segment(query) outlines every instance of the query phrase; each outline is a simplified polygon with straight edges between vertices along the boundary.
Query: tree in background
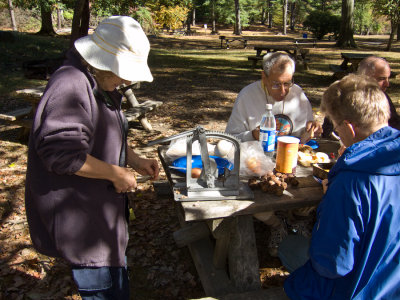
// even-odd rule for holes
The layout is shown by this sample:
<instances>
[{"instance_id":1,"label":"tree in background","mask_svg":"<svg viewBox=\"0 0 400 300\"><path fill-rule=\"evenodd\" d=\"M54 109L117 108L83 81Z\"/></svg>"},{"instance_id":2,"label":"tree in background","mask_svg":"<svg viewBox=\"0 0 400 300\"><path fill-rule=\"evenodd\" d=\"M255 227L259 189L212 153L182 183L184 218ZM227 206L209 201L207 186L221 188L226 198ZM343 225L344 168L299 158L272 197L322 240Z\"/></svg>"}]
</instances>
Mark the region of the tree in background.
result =
<instances>
[{"instance_id":1,"label":"tree in background","mask_svg":"<svg viewBox=\"0 0 400 300\"><path fill-rule=\"evenodd\" d=\"M320 41L327 33L333 33L335 37L338 32L340 25L341 20L339 16L335 16L328 11L323 11L315 10L308 15L302 25L308 30L313 33L314 37Z\"/></svg>"},{"instance_id":2,"label":"tree in background","mask_svg":"<svg viewBox=\"0 0 400 300\"><path fill-rule=\"evenodd\" d=\"M89 0L77 0L75 4L73 19L72 24L70 43L70 47L72 47L75 41L80 38L87 35L88 34L90 18L90 9Z\"/></svg>"},{"instance_id":3,"label":"tree in background","mask_svg":"<svg viewBox=\"0 0 400 300\"><path fill-rule=\"evenodd\" d=\"M234 0L235 6L235 21L234 30L234 34L239 35L242 33L241 21L240 12L240 4L239 0Z\"/></svg>"},{"instance_id":4,"label":"tree in background","mask_svg":"<svg viewBox=\"0 0 400 300\"><path fill-rule=\"evenodd\" d=\"M10 14L11 22L13 30L13 31L17 31L17 26L15 18L14 10L12 0L8 0L8 6Z\"/></svg>"},{"instance_id":5,"label":"tree in background","mask_svg":"<svg viewBox=\"0 0 400 300\"><path fill-rule=\"evenodd\" d=\"M336 44L336 46L341 47L352 47L356 48L357 46L354 40L354 35L353 37L354 31L354 18L353 20L354 14L354 0L342 0L342 14L340 30L338 40Z\"/></svg>"},{"instance_id":6,"label":"tree in background","mask_svg":"<svg viewBox=\"0 0 400 300\"><path fill-rule=\"evenodd\" d=\"M395 35L397 31L398 27L400 23L400 0L376 0L374 3L374 8L378 13L387 17L387 18L390 22L391 26L391 30L389 40L387 46L386 51L390 51L393 41Z\"/></svg>"}]
</instances>

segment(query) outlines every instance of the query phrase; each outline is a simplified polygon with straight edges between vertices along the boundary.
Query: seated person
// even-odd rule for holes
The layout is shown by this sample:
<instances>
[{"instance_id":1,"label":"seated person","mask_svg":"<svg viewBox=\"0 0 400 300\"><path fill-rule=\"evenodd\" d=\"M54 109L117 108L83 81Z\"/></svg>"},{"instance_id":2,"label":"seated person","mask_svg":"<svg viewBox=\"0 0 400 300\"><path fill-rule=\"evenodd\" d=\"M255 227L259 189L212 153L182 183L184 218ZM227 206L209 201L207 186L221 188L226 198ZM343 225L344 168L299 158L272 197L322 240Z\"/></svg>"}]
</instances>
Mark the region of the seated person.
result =
<instances>
[{"instance_id":1,"label":"seated person","mask_svg":"<svg viewBox=\"0 0 400 300\"><path fill-rule=\"evenodd\" d=\"M400 130L400 116L397 114L396 109L392 101L386 91L390 84L389 80L391 73L390 65L385 59L375 56L368 56L367 58L363 59L360 63L358 67L357 73L361 75L365 75L370 77L376 80L382 91L384 92L390 107L390 113L389 126ZM333 130L332 122L329 119L325 118L323 126L323 137L329 138Z\"/></svg>"},{"instance_id":2,"label":"seated person","mask_svg":"<svg viewBox=\"0 0 400 300\"><path fill-rule=\"evenodd\" d=\"M265 112L267 103L272 104L277 126L277 135L289 135L299 137L302 143L306 142L314 135L320 134L322 130L320 124L313 120L312 108L310 103L301 88L297 85L293 83L293 75L295 71L295 62L286 54L276 52L265 55L263 59L263 70L261 73L261 80L253 83L242 89L236 100L225 131L239 138L242 142L255 140L259 140L259 126L262 116ZM287 235L286 227L282 219L278 217L272 212L264 212L253 215L258 219L270 226L271 230L268 243L268 251L271 256L277 256L277 248L282 239ZM309 209L304 209L301 214L307 216L309 213Z\"/></svg>"},{"instance_id":3,"label":"seated person","mask_svg":"<svg viewBox=\"0 0 400 300\"><path fill-rule=\"evenodd\" d=\"M261 73L261 80L253 83L247 86L241 90L236 100L225 131L237 137L243 142L259 139L259 127L262 116L265 112L267 103L272 104L277 126L277 135L289 135L299 137L302 143L306 142L315 134L320 134L322 131L320 124L314 121L311 105L301 88L297 85L293 83L293 75L295 71L295 62L286 54L277 52L266 54L263 59L263 70Z\"/></svg>"},{"instance_id":4,"label":"seated person","mask_svg":"<svg viewBox=\"0 0 400 300\"><path fill-rule=\"evenodd\" d=\"M400 199L400 131L388 126L390 110L386 97L376 81L367 76L351 74L332 84L325 92L321 104L321 111L329 117L346 148L329 173L327 190L317 211L317 220L312 233L311 243L301 236L288 236L279 246L279 256L283 264L291 273L284 283L285 292L292 299L398 299L400 292L399 278L400 270Z\"/></svg>"}]
</instances>

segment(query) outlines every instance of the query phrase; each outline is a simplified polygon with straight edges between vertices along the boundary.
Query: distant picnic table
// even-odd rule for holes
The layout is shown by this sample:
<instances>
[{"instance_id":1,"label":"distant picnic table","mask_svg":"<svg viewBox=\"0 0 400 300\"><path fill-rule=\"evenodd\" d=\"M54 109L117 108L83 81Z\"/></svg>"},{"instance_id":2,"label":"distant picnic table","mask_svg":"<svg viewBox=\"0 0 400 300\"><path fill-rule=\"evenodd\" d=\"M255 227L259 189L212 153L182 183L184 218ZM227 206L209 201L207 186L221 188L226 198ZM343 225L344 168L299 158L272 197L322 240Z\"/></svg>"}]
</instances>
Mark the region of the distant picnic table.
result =
<instances>
[{"instance_id":1,"label":"distant picnic table","mask_svg":"<svg viewBox=\"0 0 400 300\"><path fill-rule=\"evenodd\" d=\"M268 44L270 45L258 45L254 47L256 54L255 56L248 56L248 60L253 61L253 67L256 67L257 62L262 60L264 55L271 52L276 52L280 51L288 53L296 62L301 61L305 69L308 69L308 63L307 56L309 53L309 49L300 46L295 44L291 45ZM262 52L267 51L264 53Z\"/></svg>"},{"instance_id":2,"label":"distant picnic table","mask_svg":"<svg viewBox=\"0 0 400 300\"><path fill-rule=\"evenodd\" d=\"M30 130L32 126L32 122L38 105L45 89L45 86L37 86L39 87L23 89L15 91L16 96L21 98L30 105L25 108L11 111L0 114L0 118L12 124L22 126L19 138L21 140L28 140ZM133 89L138 87L138 82L131 85L122 87L121 90L129 106L124 112L128 121L132 121L138 119L141 123L144 129L148 131L152 131L152 127L146 117L146 113L147 113L162 105L162 101L157 101L149 100L139 103L134 94Z\"/></svg>"},{"instance_id":3,"label":"distant picnic table","mask_svg":"<svg viewBox=\"0 0 400 300\"><path fill-rule=\"evenodd\" d=\"M226 37L228 36L219 36L219 38L221 41L221 48L224 48L223 46L223 42L225 42L225 47L227 49L231 48L230 47L230 43L236 41L238 41L242 43L244 48L246 49L247 47L247 39L243 37L239 36L231 37L233 36Z\"/></svg>"}]
</instances>

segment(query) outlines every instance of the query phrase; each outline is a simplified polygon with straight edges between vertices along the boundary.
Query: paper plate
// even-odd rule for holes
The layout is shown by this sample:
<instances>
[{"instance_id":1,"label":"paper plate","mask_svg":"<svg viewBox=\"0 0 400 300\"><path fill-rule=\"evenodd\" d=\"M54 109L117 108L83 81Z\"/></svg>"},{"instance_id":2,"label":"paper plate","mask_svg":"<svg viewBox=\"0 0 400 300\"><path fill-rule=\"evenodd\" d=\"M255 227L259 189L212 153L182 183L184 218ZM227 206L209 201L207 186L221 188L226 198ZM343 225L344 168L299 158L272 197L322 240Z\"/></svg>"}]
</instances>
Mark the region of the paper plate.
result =
<instances>
[{"instance_id":1,"label":"paper plate","mask_svg":"<svg viewBox=\"0 0 400 300\"><path fill-rule=\"evenodd\" d=\"M319 147L319 143L315 140L311 140L309 141L304 145L307 145L311 147L313 149L317 149Z\"/></svg>"},{"instance_id":2,"label":"paper plate","mask_svg":"<svg viewBox=\"0 0 400 300\"><path fill-rule=\"evenodd\" d=\"M210 156L210 158L214 159L217 164L218 171L218 175L223 175L224 173L224 169L225 167L230 170L234 169L233 168L233 164L226 159L216 156ZM172 166L179 168L180 169L175 169L178 171L182 173L186 173L186 166L187 160L186 156L177 159L172 162ZM192 158L192 168L203 168L202 160L200 155L193 155Z\"/></svg>"}]
</instances>

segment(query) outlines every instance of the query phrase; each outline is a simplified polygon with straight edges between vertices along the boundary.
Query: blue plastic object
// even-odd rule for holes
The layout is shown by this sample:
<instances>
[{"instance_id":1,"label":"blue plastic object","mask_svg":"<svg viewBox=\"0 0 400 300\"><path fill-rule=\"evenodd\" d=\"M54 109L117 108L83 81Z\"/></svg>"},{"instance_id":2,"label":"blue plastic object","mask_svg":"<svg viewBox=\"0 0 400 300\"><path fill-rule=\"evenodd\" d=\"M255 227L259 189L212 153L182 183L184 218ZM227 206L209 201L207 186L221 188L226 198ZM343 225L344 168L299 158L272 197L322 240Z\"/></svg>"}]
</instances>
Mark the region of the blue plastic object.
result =
<instances>
[{"instance_id":1,"label":"blue plastic object","mask_svg":"<svg viewBox=\"0 0 400 300\"><path fill-rule=\"evenodd\" d=\"M317 149L319 147L319 143L315 140L311 140L309 141L304 145L307 145L311 147L313 149Z\"/></svg>"},{"instance_id":2,"label":"blue plastic object","mask_svg":"<svg viewBox=\"0 0 400 300\"><path fill-rule=\"evenodd\" d=\"M216 156L208 156L213 159L214 159L217 164L218 172L219 176L224 174L224 169L225 167L230 170L234 169L233 168L233 164L226 159ZM172 166L180 168L181 169L175 169L178 171L186 174L186 164L187 160L186 156L184 156L177 159L172 162ZM203 168L202 160L200 155L193 155L192 158L192 168Z\"/></svg>"}]
</instances>

